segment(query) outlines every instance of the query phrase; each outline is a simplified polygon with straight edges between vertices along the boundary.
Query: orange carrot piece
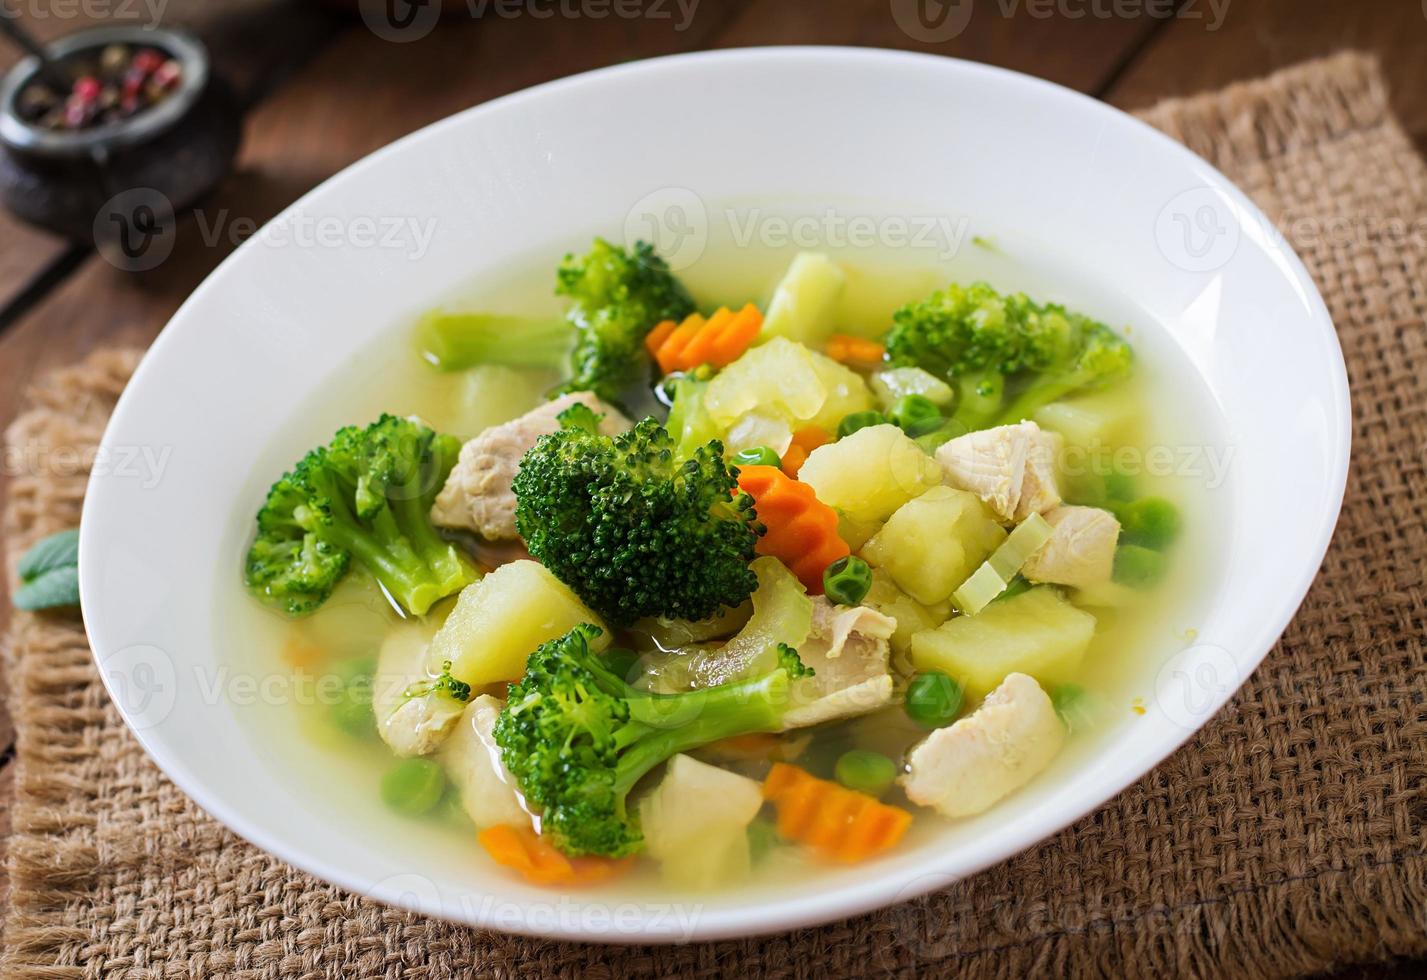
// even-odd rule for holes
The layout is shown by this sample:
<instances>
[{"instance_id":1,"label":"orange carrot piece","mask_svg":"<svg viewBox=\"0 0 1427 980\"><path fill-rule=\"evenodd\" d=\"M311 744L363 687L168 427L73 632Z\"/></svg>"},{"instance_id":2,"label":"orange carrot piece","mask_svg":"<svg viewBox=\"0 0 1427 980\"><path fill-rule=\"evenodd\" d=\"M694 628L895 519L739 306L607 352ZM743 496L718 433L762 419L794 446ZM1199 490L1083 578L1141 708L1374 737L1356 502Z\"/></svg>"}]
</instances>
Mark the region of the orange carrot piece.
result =
<instances>
[{"instance_id":1,"label":"orange carrot piece","mask_svg":"<svg viewBox=\"0 0 1427 980\"><path fill-rule=\"evenodd\" d=\"M700 329L690 340L680 353L679 357L680 365L685 371L706 363L712 363L712 350L714 342L718 336L733 319L734 315L727 307L721 307L703 323Z\"/></svg>"},{"instance_id":2,"label":"orange carrot piece","mask_svg":"<svg viewBox=\"0 0 1427 980\"><path fill-rule=\"evenodd\" d=\"M788 450L781 458L781 467L788 476L796 478L803 464L813 450L832 441L828 433L815 425L799 429L794 433Z\"/></svg>"},{"instance_id":3,"label":"orange carrot piece","mask_svg":"<svg viewBox=\"0 0 1427 980\"><path fill-rule=\"evenodd\" d=\"M763 317L757 307L750 303L736 313L724 306L707 319L696 313L692 314L676 327L669 327L669 320L661 323L646 337L646 343L664 373L692 370L705 364L718 368L724 367L742 355L752 343L761 329Z\"/></svg>"},{"instance_id":4,"label":"orange carrot piece","mask_svg":"<svg viewBox=\"0 0 1427 980\"><path fill-rule=\"evenodd\" d=\"M884 345L872 340L845 334L834 334L826 341L825 352L828 357L847 365L857 367L874 367L882 363L886 352Z\"/></svg>"},{"instance_id":5,"label":"orange carrot piece","mask_svg":"<svg viewBox=\"0 0 1427 980\"><path fill-rule=\"evenodd\" d=\"M323 649L304 636L290 636L284 643L281 656L284 662L290 666L302 670L313 669L327 659L327 654Z\"/></svg>"},{"instance_id":6,"label":"orange carrot piece","mask_svg":"<svg viewBox=\"0 0 1427 980\"><path fill-rule=\"evenodd\" d=\"M835 510L818 500L812 488L791 478L776 467L756 465L740 467L738 482L741 489L753 497L758 518L768 529L755 546L758 554L776 557L791 569L811 594L823 593L823 572L830 563L849 554L851 549L837 534L838 519Z\"/></svg>"},{"instance_id":7,"label":"orange carrot piece","mask_svg":"<svg viewBox=\"0 0 1427 980\"><path fill-rule=\"evenodd\" d=\"M659 349L679 325L675 320L665 320L656 325L646 336L645 341L646 348L651 356L656 357Z\"/></svg>"},{"instance_id":8,"label":"orange carrot piece","mask_svg":"<svg viewBox=\"0 0 1427 980\"><path fill-rule=\"evenodd\" d=\"M748 303L739 311L719 333L711 347L712 363L717 367L724 367L736 360L750 347L761 330L763 322L763 315L754 304Z\"/></svg>"},{"instance_id":9,"label":"orange carrot piece","mask_svg":"<svg viewBox=\"0 0 1427 980\"><path fill-rule=\"evenodd\" d=\"M777 810L777 830L784 838L808 845L824 857L841 862L857 862L891 848L901 839L912 819L911 813L830 781L814 777L801 768L781 762L774 764L763 785L763 795Z\"/></svg>"},{"instance_id":10,"label":"orange carrot piece","mask_svg":"<svg viewBox=\"0 0 1427 980\"><path fill-rule=\"evenodd\" d=\"M663 342L655 355L662 371L666 374L683 369L683 351L692 341L706 322L700 314L694 313L688 316Z\"/></svg>"},{"instance_id":11,"label":"orange carrot piece","mask_svg":"<svg viewBox=\"0 0 1427 980\"><path fill-rule=\"evenodd\" d=\"M519 872L531 883L570 885L592 884L604 880L625 869L632 859L615 860L597 857L568 857L530 828L500 824L481 830L477 839L491 858L501 865Z\"/></svg>"}]
</instances>

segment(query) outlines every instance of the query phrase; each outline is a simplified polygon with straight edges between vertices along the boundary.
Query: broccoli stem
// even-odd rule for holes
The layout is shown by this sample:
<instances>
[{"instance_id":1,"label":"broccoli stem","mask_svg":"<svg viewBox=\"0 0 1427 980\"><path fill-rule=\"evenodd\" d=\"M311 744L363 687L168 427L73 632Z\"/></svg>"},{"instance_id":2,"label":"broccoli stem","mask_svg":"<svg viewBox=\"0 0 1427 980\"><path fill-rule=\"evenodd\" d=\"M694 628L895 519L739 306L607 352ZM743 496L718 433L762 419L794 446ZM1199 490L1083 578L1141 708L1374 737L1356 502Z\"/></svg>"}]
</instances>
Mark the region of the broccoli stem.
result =
<instances>
[{"instance_id":1,"label":"broccoli stem","mask_svg":"<svg viewBox=\"0 0 1427 980\"><path fill-rule=\"evenodd\" d=\"M371 530L367 530L346 503L349 496L331 477L322 477L333 514L330 537L367 567L382 586L407 610L421 616L438 600L452 591L465 571L453 549L437 536L427 520L423 497L417 488L403 488L388 497L388 506L382 507L370 521Z\"/></svg>"},{"instance_id":2,"label":"broccoli stem","mask_svg":"<svg viewBox=\"0 0 1427 980\"><path fill-rule=\"evenodd\" d=\"M990 370L965 374L957 379L958 393L957 407L952 415L953 421L964 427L964 431L973 431L988 427L1001 409L1004 399L1005 378L999 372Z\"/></svg>"},{"instance_id":3,"label":"broccoli stem","mask_svg":"<svg viewBox=\"0 0 1427 980\"><path fill-rule=\"evenodd\" d=\"M675 755L731 736L780 730L789 700L790 681L786 669L778 669L764 676L676 695L639 695L628 700L632 722L640 725L640 733L634 743L621 753L615 776L615 787L620 794L627 793L650 770Z\"/></svg>"},{"instance_id":4,"label":"broccoli stem","mask_svg":"<svg viewBox=\"0 0 1427 980\"><path fill-rule=\"evenodd\" d=\"M1078 390L1093 381L1095 376L1091 372L1071 371L1063 373L1042 376L1018 393L1007 406L994 420L994 425L1014 424L1031 417L1038 409Z\"/></svg>"},{"instance_id":5,"label":"broccoli stem","mask_svg":"<svg viewBox=\"0 0 1427 980\"><path fill-rule=\"evenodd\" d=\"M452 313L435 309L422 317L417 326L416 339L421 355L441 371L461 370L484 364L501 365L520 368L544 368L559 369L567 367L575 336L574 326L566 318L550 319L479 313Z\"/></svg>"}]
</instances>

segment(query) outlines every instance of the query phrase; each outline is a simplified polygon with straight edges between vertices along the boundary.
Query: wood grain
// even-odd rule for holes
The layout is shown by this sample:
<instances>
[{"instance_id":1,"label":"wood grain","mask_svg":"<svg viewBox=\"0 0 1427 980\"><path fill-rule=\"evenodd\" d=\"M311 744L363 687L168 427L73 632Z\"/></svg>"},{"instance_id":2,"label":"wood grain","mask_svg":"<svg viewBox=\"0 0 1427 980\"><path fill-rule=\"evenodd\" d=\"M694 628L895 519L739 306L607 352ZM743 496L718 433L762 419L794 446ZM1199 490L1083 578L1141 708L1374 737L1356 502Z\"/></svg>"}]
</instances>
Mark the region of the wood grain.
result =
<instances>
[{"instance_id":1,"label":"wood grain","mask_svg":"<svg viewBox=\"0 0 1427 980\"><path fill-rule=\"evenodd\" d=\"M755 0L718 40L720 46L783 44L841 44L896 48L963 58L1032 74L1087 93L1094 93L1163 23L1149 16L1111 18L1043 16L1042 5L1010 0L982 0L968 5L970 14L956 35L945 40L929 40L923 32L908 33L908 15L894 16L893 9L910 8L913 4L886 0L845 0L835 3L806 3L781 0Z\"/></svg>"},{"instance_id":2,"label":"wood grain","mask_svg":"<svg viewBox=\"0 0 1427 980\"><path fill-rule=\"evenodd\" d=\"M18 9L23 26L45 43L80 29L97 26L157 26L190 30L208 43L216 73L231 83L244 104L250 104L289 75L317 47L331 37L346 18L305 0L126 0L96 0L88 4L54 0L9 0L5 9ZM11 318L5 311L29 290L44 288L46 278L75 264L66 260L70 244L49 232L28 226L0 208L0 323ZM13 48L0 46L0 73L8 70L21 57ZM108 10L114 15L103 18L91 16ZM284 39L278 45L272 42L275 35Z\"/></svg>"},{"instance_id":3,"label":"wood grain","mask_svg":"<svg viewBox=\"0 0 1427 980\"><path fill-rule=\"evenodd\" d=\"M1292 64L1351 48L1377 54L1389 84L1395 113L1421 149L1427 151L1427 5L1420 0L1235 0L1225 8L1221 23L1214 30L1208 0L1197 0L1187 11L1204 15L1176 17L1143 48L1106 97L1113 104L1126 108L1143 107L1168 97L1218 89L1234 81L1260 76Z\"/></svg>"}]
</instances>

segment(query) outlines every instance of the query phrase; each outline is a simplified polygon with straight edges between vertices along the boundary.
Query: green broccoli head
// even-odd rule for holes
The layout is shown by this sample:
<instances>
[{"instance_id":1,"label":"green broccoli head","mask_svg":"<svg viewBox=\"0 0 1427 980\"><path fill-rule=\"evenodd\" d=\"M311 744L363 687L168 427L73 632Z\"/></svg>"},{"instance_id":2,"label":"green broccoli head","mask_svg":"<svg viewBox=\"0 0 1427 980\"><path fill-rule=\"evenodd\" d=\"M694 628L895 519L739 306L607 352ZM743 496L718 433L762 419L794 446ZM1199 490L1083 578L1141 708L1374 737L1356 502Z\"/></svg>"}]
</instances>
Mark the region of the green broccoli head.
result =
<instances>
[{"instance_id":1,"label":"green broccoli head","mask_svg":"<svg viewBox=\"0 0 1427 980\"><path fill-rule=\"evenodd\" d=\"M469 701L472 691L471 685L455 678L451 673L452 661L443 661L441 674L435 679L416 682L407 686L403 692L403 697L409 699L434 694L442 695L463 703Z\"/></svg>"},{"instance_id":2,"label":"green broccoli head","mask_svg":"<svg viewBox=\"0 0 1427 980\"><path fill-rule=\"evenodd\" d=\"M292 615L308 614L321 606L355 561L369 572L406 611L421 616L438 600L474 580L476 571L434 530L427 513L456 460L460 445L455 438L438 434L419 421L384 415L368 427L343 427L327 445L314 449L273 485L257 517L257 533L246 558L245 579L253 592Z\"/></svg>"},{"instance_id":3,"label":"green broccoli head","mask_svg":"<svg viewBox=\"0 0 1427 980\"><path fill-rule=\"evenodd\" d=\"M628 794L645 774L674 755L733 735L778 731L789 705L790 673L782 664L765 675L682 694L656 695L633 688L589 646L600 630L584 624L560 638L544 644L529 656L523 678L510 689L508 702L492 731L504 762L528 803L540 810L542 831L566 854L620 857L636 852L643 843L637 821L627 806Z\"/></svg>"},{"instance_id":4,"label":"green broccoli head","mask_svg":"<svg viewBox=\"0 0 1427 980\"><path fill-rule=\"evenodd\" d=\"M512 487L517 500L516 525L531 554L611 623L624 626L645 615L698 620L746 600L758 583L749 566L761 528L750 497L738 490L735 470L725 464L721 443L714 440L696 450L690 458L679 463L670 434L651 417L614 439L598 433L598 416L581 404L561 413L561 430L542 437L524 457Z\"/></svg>"},{"instance_id":5,"label":"green broccoli head","mask_svg":"<svg viewBox=\"0 0 1427 980\"><path fill-rule=\"evenodd\" d=\"M1039 305L1022 294L1001 294L983 282L965 286L955 285L897 311L886 337L889 358L895 365L920 367L953 383L959 395L952 421L956 429L967 431L1018 420L1041 405L1077 390L1120 378L1129 370L1130 347L1105 325L1054 304Z\"/></svg>"},{"instance_id":6,"label":"green broccoli head","mask_svg":"<svg viewBox=\"0 0 1427 980\"><path fill-rule=\"evenodd\" d=\"M790 679L798 679L815 676L816 671L812 668L806 666L795 648L788 644L780 642L777 646L778 660L779 666L786 671Z\"/></svg>"},{"instance_id":7,"label":"green broccoli head","mask_svg":"<svg viewBox=\"0 0 1427 980\"><path fill-rule=\"evenodd\" d=\"M618 402L624 389L646 380L649 360L643 343L651 328L666 319L681 320L695 310L692 298L649 243L637 242L630 251L597 238L589 252L582 256L567 255L558 270L556 293L572 300L569 317L578 330L572 361L572 376L559 391L591 391L608 401Z\"/></svg>"}]
</instances>

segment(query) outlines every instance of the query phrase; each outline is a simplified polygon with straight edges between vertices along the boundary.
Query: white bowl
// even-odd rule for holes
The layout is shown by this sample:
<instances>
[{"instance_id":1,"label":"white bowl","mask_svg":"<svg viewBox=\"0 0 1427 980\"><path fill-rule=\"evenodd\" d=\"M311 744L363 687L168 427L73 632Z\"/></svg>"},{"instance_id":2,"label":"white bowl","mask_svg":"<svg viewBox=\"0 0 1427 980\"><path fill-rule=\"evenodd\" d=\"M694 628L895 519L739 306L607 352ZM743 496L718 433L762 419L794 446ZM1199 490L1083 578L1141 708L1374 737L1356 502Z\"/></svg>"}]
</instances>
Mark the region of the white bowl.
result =
<instances>
[{"instance_id":1,"label":"white bowl","mask_svg":"<svg viewBox=\"0 0 1427 980\"><path fill-rule=\"evenodd\" d=\"M86 501L81 538L82 607L94 651L111 693L152 758L209 814L283 860L373 899L476 925L560 937L639 942L741 936L832 920L910 898L996 863L1065 827L1144 775L1204 723L1262 659L1300 604L1330 539L1343 493L1350 440L1347 380L1334 329L1312 281L1260 212L1214 168L1147 126L1101 103L1036 79L957 60L879 51L823 48L740 50L654 60L565 79L470 110L399 141L332 178L273 221L269 235L243 245L196 290L155 343L115 411ZM1222 504L1196 642L1158 652L1143 680L1146 712L1113 747L1067 761L983 817L913 843L879 862L751 892L707 895L671 907L656 893L555 896L513 881L472 852L457 858L391 824L357 822L317 788L321 755L298 741L277 748L254 733L225 618L253 512L279 465L331 431L330 417L294 433L292 414L410 314L477 276L498 274L509 256L556 255L597 233L690 231L664 246L699 250L702 220L717 221L717 201L860 202L865 213L970 216L970 232L996 235L1084 280L1052 291L1107 317L1134 309L1139 343L1177 349L1198 374L1236 454ZM408 223L392 249L379 242L395 217ZM434 230L423 250L414 229Z\"/></svg>"}]
</instances>

